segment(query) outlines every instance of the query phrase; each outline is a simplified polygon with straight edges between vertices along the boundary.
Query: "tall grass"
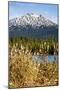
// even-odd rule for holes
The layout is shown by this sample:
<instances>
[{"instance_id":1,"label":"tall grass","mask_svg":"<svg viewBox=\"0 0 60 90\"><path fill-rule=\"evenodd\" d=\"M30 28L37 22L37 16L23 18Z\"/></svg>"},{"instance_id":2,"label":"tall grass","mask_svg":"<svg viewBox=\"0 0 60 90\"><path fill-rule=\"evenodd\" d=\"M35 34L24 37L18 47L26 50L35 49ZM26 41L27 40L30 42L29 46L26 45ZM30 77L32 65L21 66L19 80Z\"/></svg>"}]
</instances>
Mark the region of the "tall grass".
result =
<instances>
[{"instance_id":1,"label":"tall grass","mask_svg":"<svg viewBox=\"0 0 60 90\"><path fill-rule=\"evenodd\" d=\"M40 86L45 86L54 85L58 85L58 66L56 62L50 62L52 63L47 62L43 62L42 64L42 62L38 63L33 61L32 58L32 54L34 54L34 52L39 52L39 54L44 54L45 52L49 54L50 51L50 54L54 54L52 53L56 52L56 48L53 46L57 44L56 43L51 41L48 42L48 39L47 41L35 40L32 39L32 40L25 38L20 38L19 40L17 39L11 40L9 43L9 88L16 88L25 87ZM53 48L50 47L52 46ZM48 46L49 44L49 48ZM41 52L40 51L41 48Z\"/></svg>"},{"instance_id":2,"label":"tall grass","mask_svg":"<svg viewBox=\"0 0 60 90\"><path fill-rule=\"evenodd\" d=\"M18 46L17 44L18 48L21 48L21 44L25 49L27 49L33 53L35 52L39 52L41 55L41 53L44 54L53 54L51 55L56 54L58 54L58 41L57 41L53 39L47 39L45 40L41 39L43 40L39 39L28 38L24 37L25 38L21 37L18 37L20 38L14 37L16 38L10 38L9 45L10 43L10 47L12 47L15 43L15 46L17 42Z\"/></svg>"}]
</instances>

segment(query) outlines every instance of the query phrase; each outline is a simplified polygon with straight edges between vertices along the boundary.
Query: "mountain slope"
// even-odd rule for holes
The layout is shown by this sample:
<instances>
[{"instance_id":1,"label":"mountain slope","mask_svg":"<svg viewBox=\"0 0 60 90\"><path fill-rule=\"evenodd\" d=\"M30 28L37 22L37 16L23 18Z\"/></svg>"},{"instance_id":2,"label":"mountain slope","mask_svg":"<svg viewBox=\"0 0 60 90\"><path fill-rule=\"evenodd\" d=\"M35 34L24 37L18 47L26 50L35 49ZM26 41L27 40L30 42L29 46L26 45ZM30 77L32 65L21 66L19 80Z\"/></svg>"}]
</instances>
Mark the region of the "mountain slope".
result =
<instances>
[{"instance_id":1,"label":"mountain slope","mask_svg":"<svg viewBox=\"0 0 60 90\"><path fill-rule=\"evenodd\" d=\"M27 13L26 15L12 19L13 20L9 20L9 35L10 37L17 36L31 37L34 38L43 38L41 39L50 38L54 38L52 37L57 38L58 36L58 26L54 23L41 15L37 15L32 13L31 14Z\"/></svg>"}]
</instances>

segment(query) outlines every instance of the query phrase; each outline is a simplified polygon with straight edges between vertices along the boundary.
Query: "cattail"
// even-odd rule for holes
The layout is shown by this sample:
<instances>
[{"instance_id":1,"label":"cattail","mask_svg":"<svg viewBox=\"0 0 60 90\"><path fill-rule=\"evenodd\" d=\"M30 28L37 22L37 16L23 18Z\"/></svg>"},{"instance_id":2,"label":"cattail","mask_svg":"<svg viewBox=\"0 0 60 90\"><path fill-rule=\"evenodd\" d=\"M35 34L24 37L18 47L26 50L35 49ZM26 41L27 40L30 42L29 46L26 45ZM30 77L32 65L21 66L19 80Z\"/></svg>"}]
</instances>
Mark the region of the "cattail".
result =
<instances>
[{"instance_id":1,"label":"cattail","mask_svg":"<svg viewBox=\"0 0 60 90\"><path fill-rule=\"evenodd\" d=\"M39 55L39 52L37 52L37 55Z\"/></svg>"},{"instance_id":2,"label":"cattail","mask_svg":"<svg viewBox=\"0 0 60 90\"><path fill-rule=\"evenodd\" d=\"M16 43L16 47L18 47L18 43Z\"/></svg>"},{"instance_id":3,"label":"cattail","mask_svg":"<svg viewBox=\"0 0 60 90\"><path fill-rule=\"evenodd\" d=\"M36 55L36 52L34 52L34 55Z\"/></svg>"},{"instance_id":4,"label":"cattail","mask_svg":"<svg viewBox=\"0 0 60 90\"><path fill-rule=\"evenodd\" d=\"M25 49L24 48L23 44L22 46L21 44L21 50Z\"/></svg>"}]
</instances>

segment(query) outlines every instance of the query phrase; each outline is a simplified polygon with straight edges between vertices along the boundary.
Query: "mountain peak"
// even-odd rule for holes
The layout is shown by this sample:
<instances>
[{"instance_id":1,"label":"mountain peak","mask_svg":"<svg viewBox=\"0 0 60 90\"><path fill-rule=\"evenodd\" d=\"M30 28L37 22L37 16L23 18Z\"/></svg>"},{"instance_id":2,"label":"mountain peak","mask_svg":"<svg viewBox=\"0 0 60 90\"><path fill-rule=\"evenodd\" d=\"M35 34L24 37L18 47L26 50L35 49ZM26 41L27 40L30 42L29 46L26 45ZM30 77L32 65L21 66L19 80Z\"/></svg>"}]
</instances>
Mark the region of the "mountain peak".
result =
<instances>
[{"instance_id":1,"label":"mountain peak","mask_svg":"<svg viewBox=\"0 0 60 90\"><path fill-rule=\"evenodd\" d=\"M40 17L38 16L42 17L42 15L40 14L31 13L27 13L26 15L25 13L25 16L29 16L36 17Z\"/></svg>"},{"instance_id":2,"label":"mountain peak","mask_svg":"<svg viewBox=\"0 0 60 90\"><path fill-rule=\"evenodd\" d=\"M26 25L30 25L34 27L34 29L37 25L39 27L43 25L44 26L52 26L56 25L56 24L46 18L40 14L40 15L33 13L28 13L20 17L15 18L9 21L9 26L13 25L16 26L16 25L20 26L20 25L25 27Z\"/></svg>"}]
</instances>

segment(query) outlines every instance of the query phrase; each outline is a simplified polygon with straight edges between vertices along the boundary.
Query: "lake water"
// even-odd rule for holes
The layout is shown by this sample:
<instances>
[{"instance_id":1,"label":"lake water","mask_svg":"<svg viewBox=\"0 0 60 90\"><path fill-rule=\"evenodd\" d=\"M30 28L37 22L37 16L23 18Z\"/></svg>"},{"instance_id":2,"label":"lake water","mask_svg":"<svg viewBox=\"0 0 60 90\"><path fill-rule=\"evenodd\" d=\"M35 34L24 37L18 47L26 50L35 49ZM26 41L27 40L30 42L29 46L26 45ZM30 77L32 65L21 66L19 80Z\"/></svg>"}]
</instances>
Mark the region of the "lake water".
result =
<instances>
[{"instance_id":1,"label":"lake water","mask_svg":"<svg viewBox=\"0 0 60 90\"><path fill-rule=\"evenodd\" d=\"M57 63L58 59L58 55L46 55L48 56L44 55L33 55L32 58L33 62L34 61L42 62L45 61L51 62L56 61Z\"/></svg>"}]
</instances>

